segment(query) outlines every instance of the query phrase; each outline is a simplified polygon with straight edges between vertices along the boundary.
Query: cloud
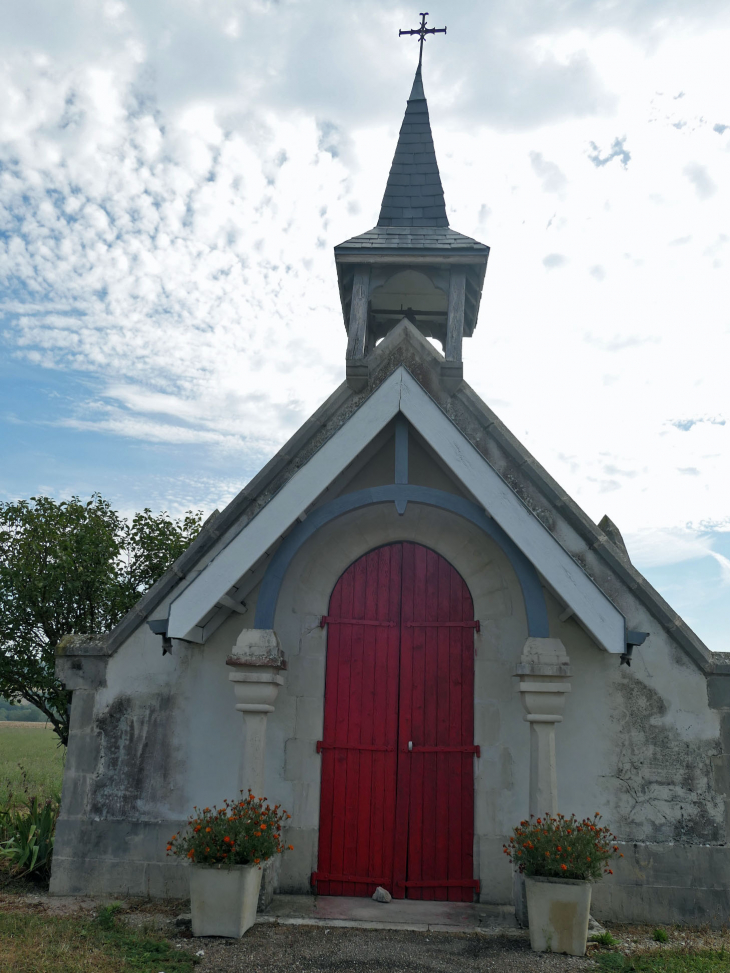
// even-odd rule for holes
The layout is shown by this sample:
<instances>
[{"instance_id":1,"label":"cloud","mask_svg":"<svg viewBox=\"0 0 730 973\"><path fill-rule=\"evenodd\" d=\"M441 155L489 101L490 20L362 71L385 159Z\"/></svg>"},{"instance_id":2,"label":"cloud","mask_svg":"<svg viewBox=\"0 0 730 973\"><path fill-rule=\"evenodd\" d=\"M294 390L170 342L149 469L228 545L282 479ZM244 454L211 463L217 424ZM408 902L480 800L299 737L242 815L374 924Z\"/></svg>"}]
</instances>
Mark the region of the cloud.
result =
<instances>
[{"instance_id":1,"label":"cloud","mask_svg":"<svg viewBox=\"0 0 730 973\"><path fill-rule=\"evenodd\" d=\"M628 335L614 334L611 338L595 336L593 333L585 333L584 340L589 344L598 347L605 351L613 352L620 351L630 348L637 348L647 344L658 344L662 340L657 336L650 336Z\"/></svg>"},{"instance_id":2,"label":"cloud","mask_svg":"<svg viewBox=\"0 0 730 973\"><path fill-rule=\"evenodd\" d=\"M542 263L547 270L555 269L566 265L568 261L565 255L557 253L551 253L544 257Z\"/></svg>"},{"instance_id":3,"label":"cloud","mask_svg":"<svg viewBox=\"0 0 730 973\"><path fill-rule=\"evenodd\" d=\"M626 136L622 138L615 138L610 148L610 150L605 156L601 156L601 151L594 141L589 143L594 152L587 153L590 160L596 167L601 167L605 166L615 158L619 159L623 167L626 169L631 158L630 152L625 148Z\"/></svg>"},{"instance_id":4,"label":"cloud","mask_svg":"<svg viewBox=\"0 0 730 973\"><path fill-rule=\"evenodd\" d=\"M529 155L532 168L538 177L542 180L541 185L544 192L550 193L554 193L562 195L567 185L567 179L558 166L554 163L543 158L542 154L532 150Z\"/></svg>"},{"instance_id":5,"label":"cloud","mask_svg":"<svg viewBox=\"0 0 730 973\"><path fill-rule=\"evenodd\" d=\"M692 162L685 166L683 170L684 175L690 180L694 187L698 198L704 201L714 196L717 191L717 186L710 177L705 166Z\"/></svg>"},{"instance_id":6,"label":"cloud","mask_svg":"<svg viewBox=\"0 0 730 973\"><path fill-rule=\"evenodd\" d=\"M696 425L706 423L713 425L726 426L726 421L724 418L717 416L711 417L704 417L674 420L669 421L671 425L680 430L686 432L690 430Z\"/></svg>"},{"instance_id":7,"label":"cloud","mask_svg":"<svg viewBox=\"0 0 730 973\"><path fill-rule=\"evenodd\" d=\"M715 560L719 567L723 585L730 586L730 559L712 548L717 539L713 534L700 532L688 529L675 528L671 529L644 531L631 534L625 538L632 561L641 569L670 565L709 557Z\"/></svg>"},{"instance_id":8,"label":"cloud","mask_svg":"<svg viewBox=\"0 0 730 973\"><path fill-rule=\"evenodd\" d=\"M589 273L591 277L600 282L604 280L606 276L605 269L600 265L594 265L589 269Z\"/></svg>"},{"instance_id":9,"label":"cloud","mask_svg":"<svg viewBox=\"0 0 730 973\"><path fill-rule=\"evenodd\" d=\"M727 124L716 123L713 127L713 131L721 135L730 128Z\"/></svg>"}]
</instances>

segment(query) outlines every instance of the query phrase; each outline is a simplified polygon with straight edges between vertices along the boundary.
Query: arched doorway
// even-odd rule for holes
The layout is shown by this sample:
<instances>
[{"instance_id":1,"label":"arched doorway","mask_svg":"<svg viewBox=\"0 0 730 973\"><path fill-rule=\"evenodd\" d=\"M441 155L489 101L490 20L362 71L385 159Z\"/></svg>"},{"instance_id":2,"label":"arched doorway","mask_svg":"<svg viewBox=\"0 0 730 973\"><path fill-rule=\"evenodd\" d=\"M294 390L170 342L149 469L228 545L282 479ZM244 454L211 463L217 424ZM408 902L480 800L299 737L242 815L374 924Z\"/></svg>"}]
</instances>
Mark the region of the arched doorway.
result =
<instances>
[{"instance_id":1,"label":"arched doorway","mask_svg":"<svg viewBox=\"0 0 730 973\"><path fill-rule=\"evenodd\" d=\"M473 878L474 785L473 772L474 650L475 620L471 595L463 579L444 558L419 544L404 542L383 546L359 558L340 577L330 599L329 614L322 621L328 628L323 740L318 745L322 760L318 871L313 876L319 894L368 896L381 884L396 897L471 902L478 884Z\"/></svg>"}]
</instances>

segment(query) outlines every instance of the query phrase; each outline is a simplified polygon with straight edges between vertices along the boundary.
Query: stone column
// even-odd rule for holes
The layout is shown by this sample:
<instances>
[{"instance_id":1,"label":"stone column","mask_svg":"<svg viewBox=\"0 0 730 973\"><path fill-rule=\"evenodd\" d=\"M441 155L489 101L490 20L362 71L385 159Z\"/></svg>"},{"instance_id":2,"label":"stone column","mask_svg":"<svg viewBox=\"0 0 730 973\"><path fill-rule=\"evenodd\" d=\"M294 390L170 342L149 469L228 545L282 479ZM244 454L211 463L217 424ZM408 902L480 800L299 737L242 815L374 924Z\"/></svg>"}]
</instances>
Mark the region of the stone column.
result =
<instances>
[{"instance_id":1,"label":"stone column","mask_svg":"<svg viewBox=\"0 0 730 973\"><path fill-rule=\"evenodd\" d=\"M237 710L242 713L244 724L244 743L239 766L239 788L245 792L250 789L256 797L264 797L265 775L265 744L267 715L274 710L274 706L280 687L284 681L282 670L286 669L286 662L277 637L273 630L244 628L225 663L232 668L228 678L233 684Z\"/></svg>"},{"instance_id":2,"label":"stone column","mask_svg":"<svg viewBox=\"0 0 730 973\"><path fill-rule=\"evenodd\" d=\"M555 742L555 725L562 721L566 694L572 690L567 680L570 675L569 659L561 640L545 638L527 638L520 662L514 673L520 678L518 687L526 713L524 718L530 725L530 752L529 813L537 817L546 814L556 814L558 810Z\"/></svg>"}]
</instances>

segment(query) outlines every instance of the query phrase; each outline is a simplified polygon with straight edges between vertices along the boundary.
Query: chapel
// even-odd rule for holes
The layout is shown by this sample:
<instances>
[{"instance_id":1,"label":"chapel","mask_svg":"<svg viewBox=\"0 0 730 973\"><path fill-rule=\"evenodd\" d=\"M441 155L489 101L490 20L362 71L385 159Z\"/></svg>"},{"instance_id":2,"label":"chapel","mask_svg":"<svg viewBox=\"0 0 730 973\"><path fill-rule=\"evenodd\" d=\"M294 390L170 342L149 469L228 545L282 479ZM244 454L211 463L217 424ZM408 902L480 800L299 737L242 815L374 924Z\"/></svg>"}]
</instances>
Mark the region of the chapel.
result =
<instances>
[{"instance_id":1,"label":"chapel","mask_svg":"<svg viewBox=\"0 0 730 973\"><path fill-rule=\"evenodd\" d=\"M618 529L607 517L595 524L464 381L463 354L479 318L490 247L450 228L419 62L375 227L336 246L334 256L343 316L344 381L225 509L212 515L193 544L110 634L68 636L57 649L57 673L72 695L71 726L51 880L52 893L188 897L188 867L164 853L169 836L183 826L193 806L213 805L248 788L289 809L291 851L266 870L263 897L279 892L369 897L380 884L396 898L520 905L521 891L502 847L515 824L530 813L601 814L621 842L624 858L593 892L592 911L601 920L724 924L730 907L730 658L711 652L633 566Z\"/></svg>"}]
</instances>

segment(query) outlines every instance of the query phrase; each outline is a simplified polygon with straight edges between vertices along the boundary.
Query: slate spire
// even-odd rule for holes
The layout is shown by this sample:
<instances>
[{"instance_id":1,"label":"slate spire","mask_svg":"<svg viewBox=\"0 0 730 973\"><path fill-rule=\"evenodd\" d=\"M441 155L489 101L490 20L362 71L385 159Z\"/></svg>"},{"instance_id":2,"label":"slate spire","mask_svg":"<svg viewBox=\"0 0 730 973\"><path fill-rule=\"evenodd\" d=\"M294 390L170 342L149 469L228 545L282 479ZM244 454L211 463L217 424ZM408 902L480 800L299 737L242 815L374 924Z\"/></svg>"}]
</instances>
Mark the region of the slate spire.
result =
<instances>
[{"instance_id":1,"label":"slate spire","mask_svg":"<svg viewBox=\"0 0 730 973\"><path fill-rule=\"evenodd\" d=\"M401 127L398 142L385 191L377 226L382 227L448 227L444 196L437 164L427 105L422 82L421 67L419 63Z\"/></svg>"}]
</instances>

